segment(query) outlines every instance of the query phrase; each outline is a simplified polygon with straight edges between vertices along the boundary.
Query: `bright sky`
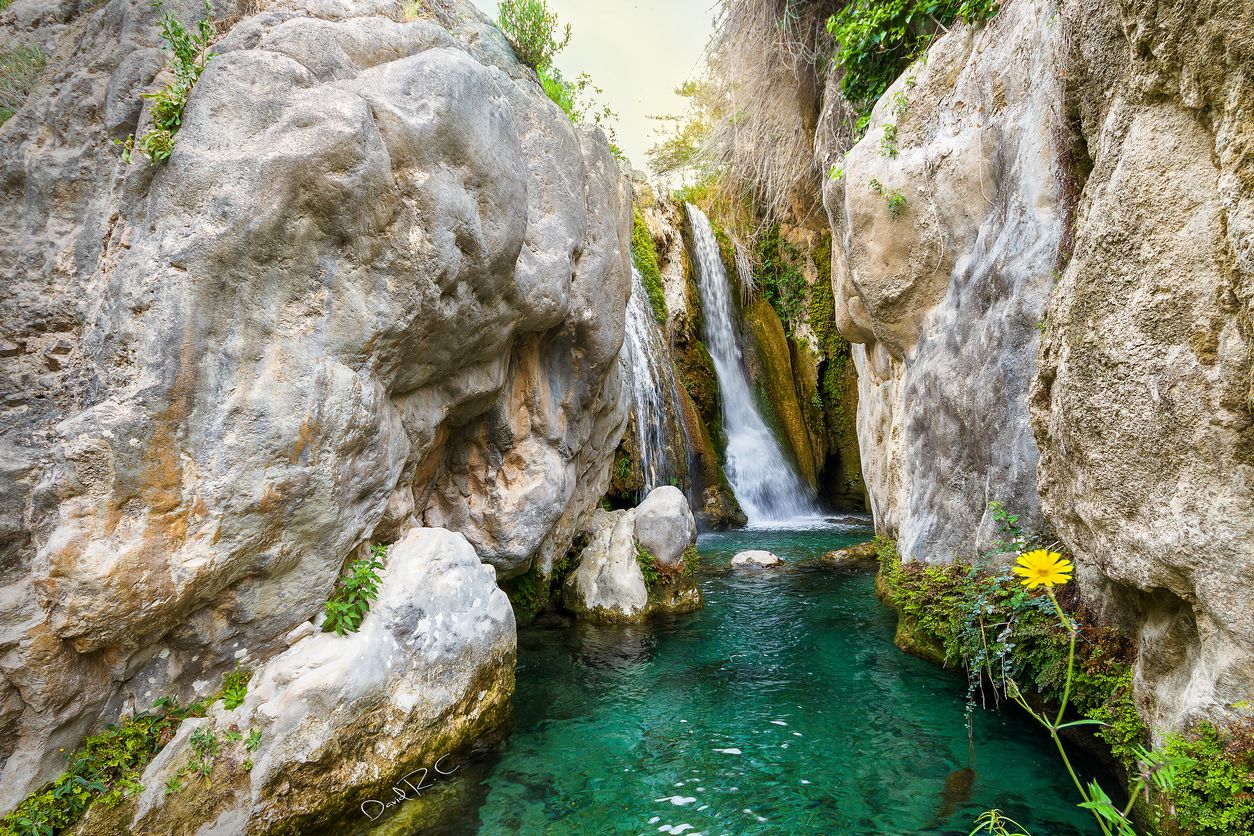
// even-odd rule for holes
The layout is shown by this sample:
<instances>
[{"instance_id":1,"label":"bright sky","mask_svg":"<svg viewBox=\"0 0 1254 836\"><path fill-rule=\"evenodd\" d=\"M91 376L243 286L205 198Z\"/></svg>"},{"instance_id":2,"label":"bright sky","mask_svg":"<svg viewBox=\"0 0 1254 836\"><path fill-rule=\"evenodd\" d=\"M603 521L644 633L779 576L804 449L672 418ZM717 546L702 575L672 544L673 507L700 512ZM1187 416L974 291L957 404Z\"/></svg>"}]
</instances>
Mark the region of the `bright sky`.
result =
<instances>
[{"instance_id":1,"label":"bright sky","mask_svg":"<svg viewBox=\"0 0 1254 836\"><path fill-rule=\"evenodd\" d=\"M718 0L548 0L549 8L557 13L562 23L572 25L571 43L554 62L568 80L586 71L605 94L600 98L619 114L616 126L618 142L636 169L647 170L646 149L656 143L658 131L669 126L647 117L683 113L686 101L672 93L677 86L698 74ZM497 0L473 0L494 21L497 16Z\"/></svg>"}]
</instances>

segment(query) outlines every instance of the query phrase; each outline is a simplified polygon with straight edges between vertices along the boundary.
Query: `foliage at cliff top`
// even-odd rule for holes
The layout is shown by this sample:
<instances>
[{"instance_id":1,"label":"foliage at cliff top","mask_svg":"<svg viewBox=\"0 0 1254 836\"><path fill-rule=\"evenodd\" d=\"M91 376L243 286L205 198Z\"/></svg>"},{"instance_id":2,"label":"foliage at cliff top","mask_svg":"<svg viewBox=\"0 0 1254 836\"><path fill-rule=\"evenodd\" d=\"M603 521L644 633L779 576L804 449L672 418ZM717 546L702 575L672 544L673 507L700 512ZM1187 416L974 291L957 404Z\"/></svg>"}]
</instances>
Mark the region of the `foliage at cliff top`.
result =
<instances>
[{"instance_id":1,"label":"foliage at cliff top","mask_svg":"<svg viewBox=\"0 0 1254 836\"><path fill-rule=\"evenodd\" d=\"M138 137L132 135L120 143L124 160L129 163L135 150L154 164L167 160L174 151L174 137L182 125L182 116L194 87L212 56L208 51L215 30L209 0L204 1L205 16L198 22L194 32L189 30L168 10L162 11L161 26L163 48L171 52L170 68L173 78L156 92L142 94L151 104L153 127ZM161 1L157 0L155 7L162 8Z\"/></svg>"},{"instance_id":2,"label":"foliage at cliff top","mask_svg":"<svg viewBox=\"0 0 1254 836\"><path fill-rule=\"evenodd\" d=\"M937 34L957 21L975 24L991 18L998 11L998 3L993 0L854 0L827 21L827 29L838 45L833 59L843 70L840 86L845 98L863 114L862 126L871 108L884 92L912 61L924 54Z\"/></svg>"},{"instance_id":3,"label":"foliage at cliff top","mask_svg":"<svg viewBox=\"0 0 1254 836\"><path fill-rule=\"evenodd\" d=\"M499 23L520 61L538 71L549 68L554 57L570 43L571 31L569 24L562 28L557 15L549 9L545 0L502 0L499 4Z\"/></svg>"},{"instance_id":4,"label":"foliage at cliff top","mask_svg":"<svg viewBox=\"0 0 1254 836\"><path fill-rule=\"evenodd\" d=\"M633 260L641 275L655 318L660 325L665 325L668 314L660 272L659 259L655 242L639 210L635 209L633 213L632 248Z\"/></svg>"}]
</instances>

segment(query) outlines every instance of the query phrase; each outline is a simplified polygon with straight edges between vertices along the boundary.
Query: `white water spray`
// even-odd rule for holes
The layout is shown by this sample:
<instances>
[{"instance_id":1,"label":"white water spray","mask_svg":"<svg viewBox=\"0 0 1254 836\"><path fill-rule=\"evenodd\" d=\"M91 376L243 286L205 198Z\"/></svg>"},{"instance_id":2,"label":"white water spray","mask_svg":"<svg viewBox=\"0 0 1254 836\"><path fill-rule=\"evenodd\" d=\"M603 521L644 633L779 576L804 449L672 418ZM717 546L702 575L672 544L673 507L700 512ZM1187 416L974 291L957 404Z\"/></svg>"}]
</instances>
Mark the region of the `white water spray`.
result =
<instances>
[{"instance_id":1,"label":"white water spray","mask_svg":"<svg viewBox=\"0 0 1254 836\"><path fill-rule=\"evenodd\" d=\"M725 471L734 493L751 526L770 525L820 517L820 513L804 484L786 458L778 442L757 410L742 364L742 350L737 340L730 286L709 219L698 209L689 203L687 210L696 251L693 255L703 304L704 322L703 334L721 388L723 421L728 443Z\"/></svg>"}]
</instances>

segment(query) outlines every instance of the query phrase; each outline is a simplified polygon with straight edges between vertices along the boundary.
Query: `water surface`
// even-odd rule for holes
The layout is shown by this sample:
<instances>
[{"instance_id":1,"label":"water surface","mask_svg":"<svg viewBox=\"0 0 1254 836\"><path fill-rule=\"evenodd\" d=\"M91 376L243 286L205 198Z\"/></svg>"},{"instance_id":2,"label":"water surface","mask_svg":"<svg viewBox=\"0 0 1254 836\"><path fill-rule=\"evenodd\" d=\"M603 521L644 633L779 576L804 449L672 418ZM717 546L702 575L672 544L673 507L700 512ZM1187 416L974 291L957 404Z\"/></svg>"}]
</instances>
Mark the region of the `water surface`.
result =
<instances>
[{"instance_id":1,"label":"water surface","mask_svg":"<svg viewBox=\"0 0 1254 836\"><path fill-rule=\"evenodd\" d=\"M704 611L636 628L575 625L558 618L521 630L514 730L502 746L466 768L458 816L438 832L483 834L778 833L966 835L980 811L999 807L1040 836L1087 834L1093 829L1045 736L1018 715L977 710L974 717L975 777L969 796L945 791L946 777L968 765L964 678L900 652L892 643L894 615L875 600L871 574L839 575L816 564L822 551L865 539L866 533L826 530L791 532L778 530L704 535L699 543L705 563L699 579L707 600ZM777 572L750 574L728 568L732 553L747 547L772 549L790 564Z\"/></svg>"}]
</instances>

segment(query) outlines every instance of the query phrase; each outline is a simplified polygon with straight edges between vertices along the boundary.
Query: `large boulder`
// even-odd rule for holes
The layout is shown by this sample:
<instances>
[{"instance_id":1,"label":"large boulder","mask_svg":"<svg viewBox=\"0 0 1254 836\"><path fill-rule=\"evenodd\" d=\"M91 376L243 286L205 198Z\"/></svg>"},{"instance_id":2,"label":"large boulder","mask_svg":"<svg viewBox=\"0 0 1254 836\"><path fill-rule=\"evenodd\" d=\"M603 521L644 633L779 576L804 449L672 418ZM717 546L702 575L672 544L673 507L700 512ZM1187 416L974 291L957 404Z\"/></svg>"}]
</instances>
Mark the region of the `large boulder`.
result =
<instances>
[{"instance_id":1,"label":"large boulder","mask_svg":"<svg viewBox=\"0 0 1254 836\"><path fill-rule=\"evenodd\" d=\"M577 566L564 583L563 604L567 610L579 616L608 621L632 621L642 619L648 607L648 591L638 558L634 533L636 512L632 509L610 512L598 511L590 522L591 538L579 557Z\"/></svg>"},{"instance_id":2,"label":"large boulder","mask_svg":"<svg viewBox=\"0 0 1254 836\"><path fill-rule=\"evenodd\" d=\"M348 553L420 523L460 531L504 579L566 553L579 521L602 496L627 413L618 360L629 284L629 205L624 178L601 131L576 127L514 58L504 37L463 0L421 5L441 18L407 21L399 0L215 1L225 31L191 96L171 159L160 165L122 163L111 140L151 127L144 93L166 83L158 13L147 0L54 4L17 0L0 16L0 41L12 36L47 45L48 68L29 100L0 130L0 263L4 362L0 366L0 611L0 810L62 770L63 758L91 728L164 694L204 694L242 651L261 661L284 648L282 636L320 611ZM204 12L200 0L168 0L164 7L188 23Z\"/></svg>"},{"instance_id":3,"label":"large boulder","mask_svg":"<svg viewBox=\"0 0 1254 836\"><path fill-rule=\"evenodd\" d=\"M652 555L658 564L671 570L680 566L685 552L696 543L697 532L695 519L683 492L673 486L661 486L653 489L635 510L634 533L636 541Z\"/></svg>"},{"instance_id":4,"label":"large boulder","mask_svg":"<svg viewBox=\"0 0 1254 836\"><path fill-rule=\"evenodd\" d=\"M704 599L691 574L693 567L682 557L695 539L695 524L686 502L676 488L658 488L638 508L611 512L596 511L589 520L585 532L589 542L579 555L577 565L565 581L562 598L564 607L579 618L620 623L638 623L658 614L690 612L701 608ZM657 518L644 526L644 531L652 533L651 543L663 542L669 550L679 549L679 558L664 564L639 537L641 508ZM660 520L669 520L664 537L659 531ZM679 495L682 507L673 502L671 491Z\"/></svg>"},{"instance_id":5,"label":"large boulder","mask_svg":"<svg viewBox=\"0 0 1254 836\"><path fill-rule=\"evenodd\" d=\"M223 833L309 832L376 809L369 800L395 798L387 788L412 770L427 769L447 755L440 769L451 771L468 746L507 717L514 680L515 623L507 597L495 584L495 571L480 560L464 536L440 529L412 529L390 549L379 593L358 632L342 636L322 631L299 641L255 672L244 705L228 712L219 704L207 718L187 722L143 774L144 791L121 817L112 812L85 823L85 832L100 832L103 819L127 822L121 833L188 833L204 822ZM193 733L215 733L222 751L208 777L178 775L194 757ZM260 732L260 745L251 753L224 737L232 725L244 735ZM181 791L166 792L172 778L186 785ZM251 761L251 768L242 767L241 756Z\"/></svg>"}]
</instances>

